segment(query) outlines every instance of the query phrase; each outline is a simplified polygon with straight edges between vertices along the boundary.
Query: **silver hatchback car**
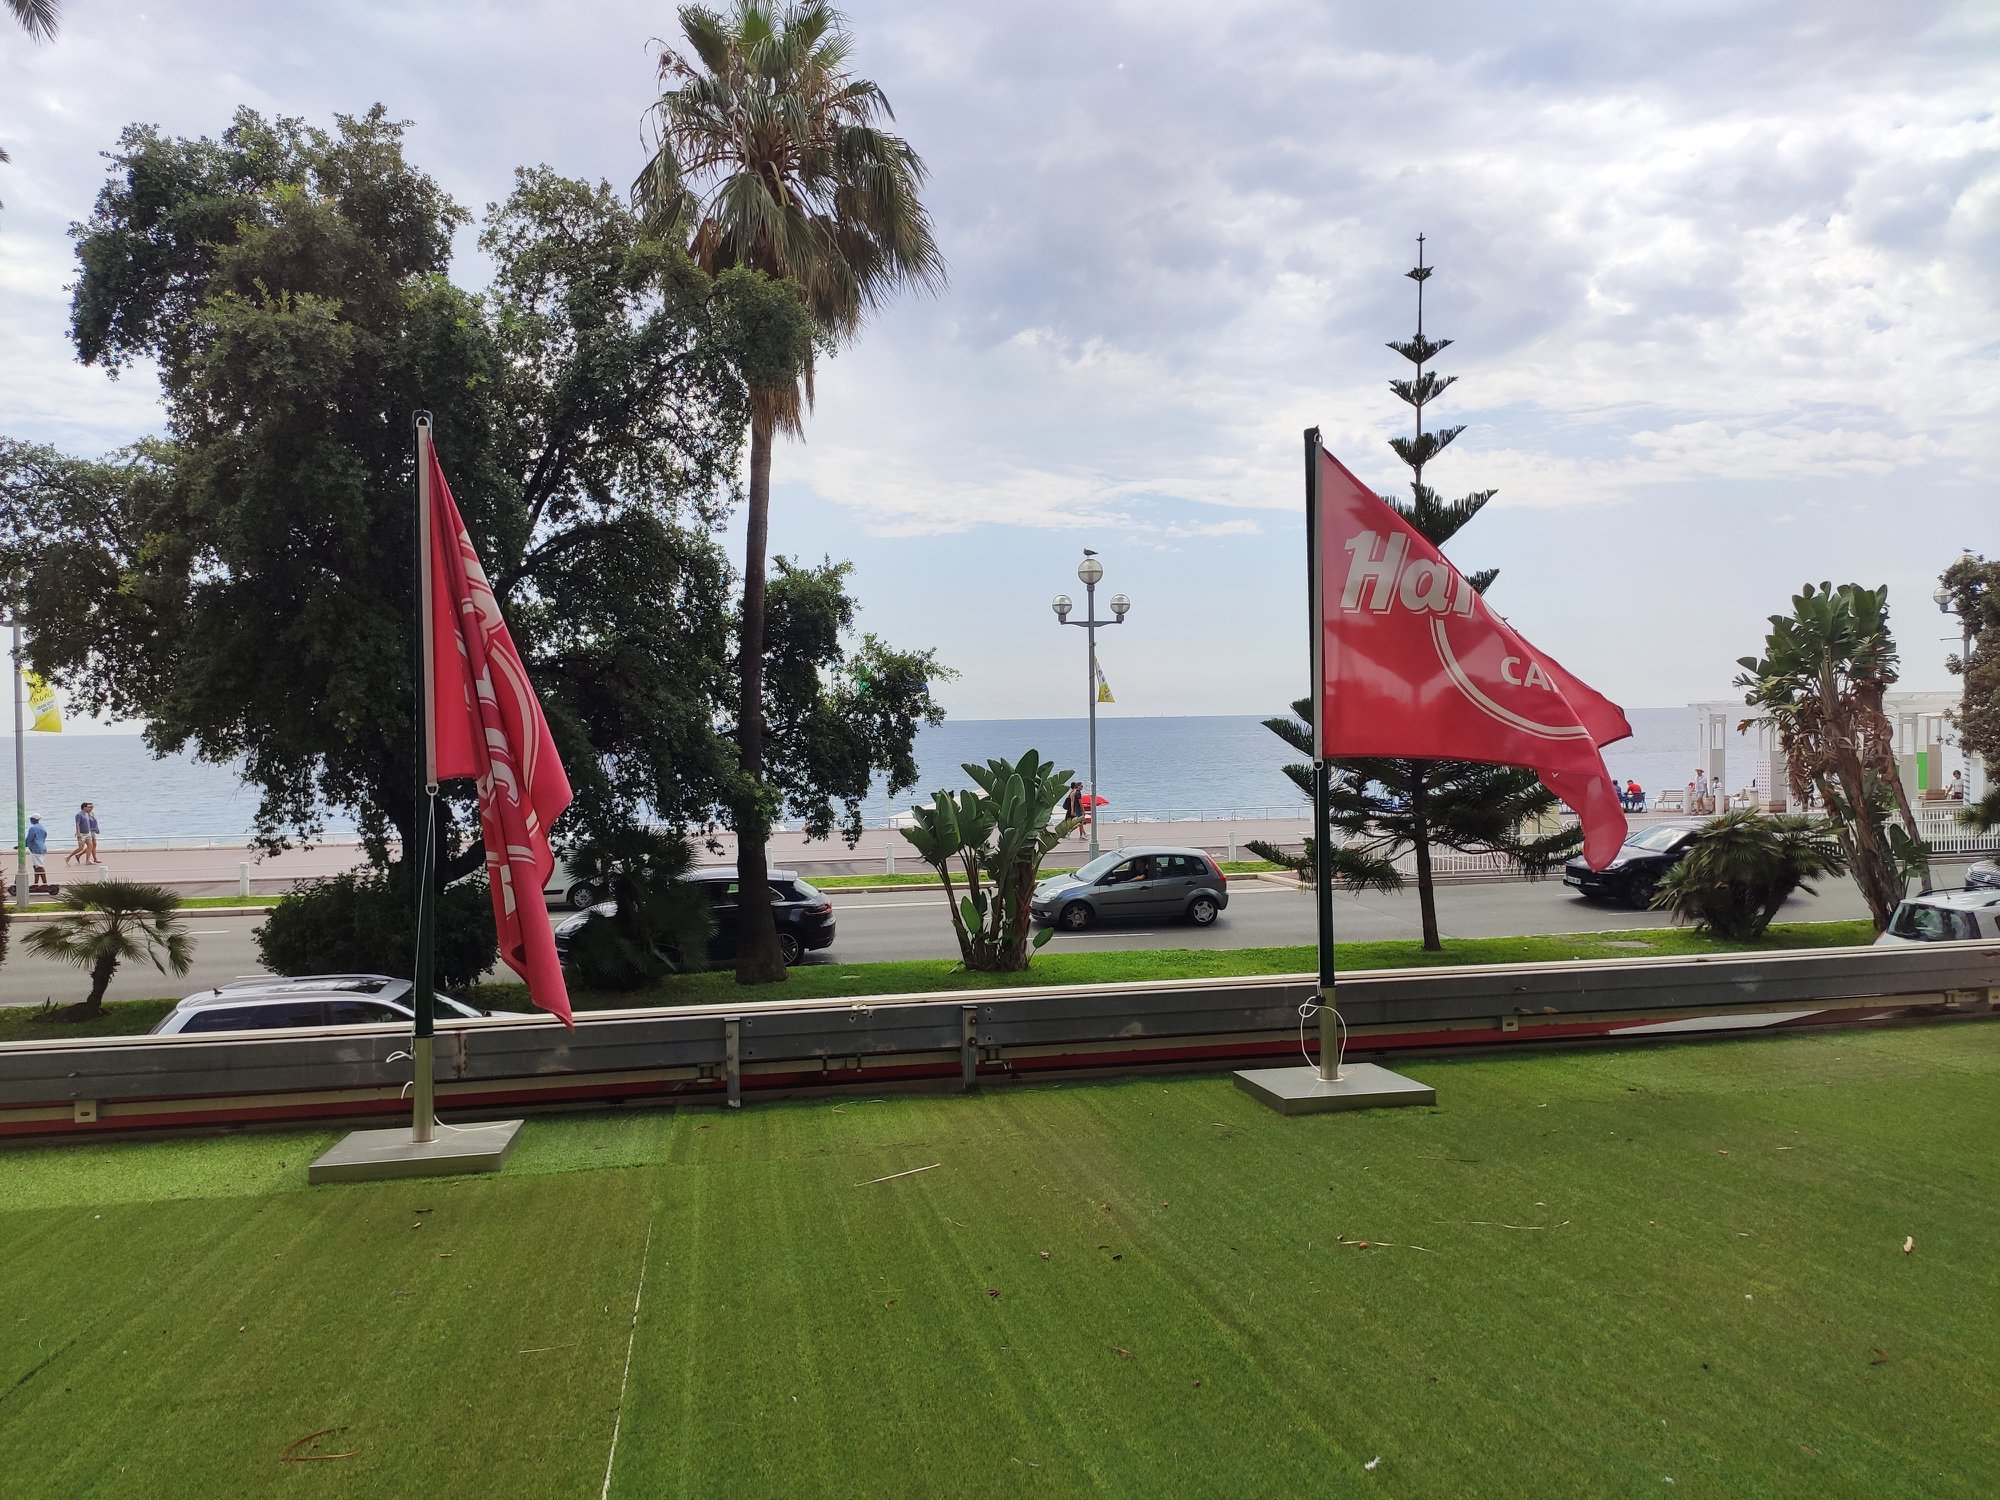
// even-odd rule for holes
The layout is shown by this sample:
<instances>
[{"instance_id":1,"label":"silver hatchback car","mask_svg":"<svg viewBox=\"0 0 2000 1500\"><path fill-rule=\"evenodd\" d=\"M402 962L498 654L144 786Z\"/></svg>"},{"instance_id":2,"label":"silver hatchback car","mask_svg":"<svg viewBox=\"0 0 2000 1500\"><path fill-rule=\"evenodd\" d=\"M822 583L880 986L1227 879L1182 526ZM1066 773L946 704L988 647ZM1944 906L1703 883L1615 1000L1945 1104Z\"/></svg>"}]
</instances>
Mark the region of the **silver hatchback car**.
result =
<instances>
[{"instance_id":1,"label":"silver hatchback car","mask_svg":"<svg viewBox=\"0 0 2000 1500\"><path fill-rule=\"evenodd\" d=\"M1177 847L1142 847L1104 853L1072 873L1051 877L1035 887L1030 911L1037 924L1078 932L1100 921L1186 920L1200 927L1212 924L1228 903L1227 879L1214 859L1203 850Z\"/></svg>"},{"instance_id":2,"label":"silver hatchback car","mask_svg":"<svg viewBox=\"0 0 2000 1500\"><path fill-rule=\"evenodd\" d=\"M406 978L366 974L339 974L294 977L260 976L239 980L183 998L152 1030L154 1036L354 1025L409 1024L414 1014L407 998L412 983ZM435 994L434 1015L441 1020L479 1017L487 1013L445 995Z\"/></svg>"}]
</instances>

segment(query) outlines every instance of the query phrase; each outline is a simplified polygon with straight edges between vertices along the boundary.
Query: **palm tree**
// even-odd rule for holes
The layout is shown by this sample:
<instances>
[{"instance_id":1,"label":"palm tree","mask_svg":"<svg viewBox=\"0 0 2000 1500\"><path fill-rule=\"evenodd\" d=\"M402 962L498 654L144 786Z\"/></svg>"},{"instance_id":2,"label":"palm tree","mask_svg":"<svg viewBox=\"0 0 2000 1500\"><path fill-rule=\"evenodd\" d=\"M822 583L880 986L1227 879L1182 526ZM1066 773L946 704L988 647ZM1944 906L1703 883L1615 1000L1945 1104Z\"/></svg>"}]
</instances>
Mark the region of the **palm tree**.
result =
<instances>
[{"instance_id":1,"label":"palm tree","mask_svg":"<svg viewBox=\"0 0 2000 1500\"><path fill-rule=\"evenodd\" d=\"M5 0L6 7L33 39L44 41L52 40L56 30L60 0ZM10 163L11 157L0 147L0 163Z\"/></svg>"},{"instance_id":2,"label":"palm tree","mask_svg":"<svg viewBox=\"0 0 2000 1500\"><path fill-rule=\"evenodd\" d=\"M181 897L166 888L107 878L68 887L62 901L67 913L31 930L23 940L30 951L89 972L92 984L90 995L70 1013L77 1020L102 1015L103 996L121 962L148 960L163 974L185 975L191 965L193 946L177 917Z\"/></svg>"},{"instance_id":3,"label":"palm tree","mask_svg":"<svg viewBox=\"0 0 2000 1500\"><path fill-rule=\"evenodd\" d=\"M866 314L905 288L940 289L946 272L918 193L927 172L905 140L879 127L894 115L880 87L849 72L850 37L841 14L823 0L738 0L727 13L692 4L679 12L688 50L663 52L658 68L663 92L653 107L659 145L634 187L635 199L655 232L687 236L691 257L709 274L740 267L797 285L818 335L832 347L854 336ZM813 393L810 353L798 377L753 390L740 663L739 747L747 789L731 810L738 838L738 870L743 895L736 978L743 983L775 982L785 976L768 903L766 840L772 808L763 780L763 649L771 453L776 432L799 433Z\"/></svg>"},{"instance_id":4,"label":"palm tree","mask_svg":"<svg viewBox=\"0 0 2000 1500\"><path fill-rule=\"evenodd\" d=\"M1765 815L1753 810L1736 810L1712 818L1695 834L1687 854L1662 880L1652 903L1671 912L1677 921L1694 923L1726 939L1750 942L1762 937L1768 925L1794 891L1816 894L1811 879L1845 873L1848 863L1837 829L1831 821L1794 815Z\"/></svg>"},{"instance_id":5,"label":"palm tree","mask_svg":"<svg viewBox=\"0 0 2000 1500\"><path fill-rule=\"evenodd\" d=\"M1794 595L1792 615L1771 615L1764 656L1738 659L1744 671L1734 679L1764 722L1774 726L1795 798L1814 790L1832 818L1844 858L1869 906L1877 931L1884 930L1913 873L1927 878L1927 854L1893 758L1894 731L1883 708L1886 691L1898 678L1898 652L1888 626L1887 589L1825 583Z\"/></svg>"},{"instance_id":6,"label":"palm tree","mask_svg":"<svg viewBox=\"0 0 2000 1500\"><path fill-rule=\"evenodd\" d=\"M53 39L57 26L61 0L4 0L8 9L23 28L35 39L45 41Z\"/></svg>"}]
</instances>

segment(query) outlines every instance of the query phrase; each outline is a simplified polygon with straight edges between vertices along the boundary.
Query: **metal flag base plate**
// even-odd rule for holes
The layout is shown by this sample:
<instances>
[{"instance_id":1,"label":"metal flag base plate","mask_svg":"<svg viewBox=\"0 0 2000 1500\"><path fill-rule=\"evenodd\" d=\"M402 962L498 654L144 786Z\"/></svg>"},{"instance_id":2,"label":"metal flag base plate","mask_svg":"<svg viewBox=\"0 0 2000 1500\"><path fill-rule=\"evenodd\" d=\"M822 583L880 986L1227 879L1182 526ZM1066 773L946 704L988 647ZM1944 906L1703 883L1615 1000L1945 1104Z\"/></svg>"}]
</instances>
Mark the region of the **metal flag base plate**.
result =
<instances>
[{"instance_id":1,"label":"metal flag base plate","mask_svg":"<svg viewBox=\"0 0 2000 1500\"><path fill-rule=\"evenodd\" d=\"M1345 1063L1337 1080L1323 1080L1315 1067L1305 1066L1237 1071L1234 1075L1237 1086L1281 1114L1289 1115L1407 1105L1435 1104L1435 1090L1429 1086L1370 1063Z\"/></svg>"},{"instance_id":2,"label":"metal flag base plate","mask_svg":"<svg viewBox=\"0 0 2000 1500\"><path fill-rule=\"evenodd\" d=\"M410 1127L360 1130L351 1133L308 1166L308 1179L311 1184L467 1174L499 1170L515 1143L523 1121L511 1120L463 1126L438 1126L433 1141L415 1143Z\"/></svg>"}]
</instances>

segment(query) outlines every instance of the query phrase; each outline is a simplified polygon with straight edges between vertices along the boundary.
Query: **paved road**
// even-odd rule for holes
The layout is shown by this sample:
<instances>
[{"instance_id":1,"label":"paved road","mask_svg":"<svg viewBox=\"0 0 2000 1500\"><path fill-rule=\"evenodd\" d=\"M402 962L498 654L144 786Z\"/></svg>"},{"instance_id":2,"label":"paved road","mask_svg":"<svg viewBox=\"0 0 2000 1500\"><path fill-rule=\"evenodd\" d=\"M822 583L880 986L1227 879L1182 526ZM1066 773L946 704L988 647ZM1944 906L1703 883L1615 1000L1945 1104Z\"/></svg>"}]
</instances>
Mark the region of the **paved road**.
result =
<instances>
[{"instance_id":1,"label":"paved road","mask_svg":"<svg viewBox=\"0 0 2000 1500\"><path fill-rule=\"evenodd\" d=\"M1482 937L1668 926L1665 914L1587 903L1553 882L1487 882L1441 887L1437 893L1440 923L1446 937ZM1185 947L1232 948L1309 944L1315 939L1310 895L1239 877L1231 885L1231 905L1213 927L1106 928L1054 938L1052 950ZM834 896L839 940L818 962L957 957L948 915L936 893L859 892ZM190 913L188 929L196 944L195 967L185 979L164 978L148 966L124 967L115 978L108 998L123 999L185 993L261 970L251 934L262 915L222 910ZM1415 892L1337 896L1336 933L1340 940L1415 938L1421 934ZM17 925L10 958L0 968L0 1004L28 1004L79 999L84 991L79 975L23 951ZM1828 920L1866 917L1866 908L1852 882L1830 880L1819 898L1794 897L1783 920Z\"/></svg>"}]
</instances>

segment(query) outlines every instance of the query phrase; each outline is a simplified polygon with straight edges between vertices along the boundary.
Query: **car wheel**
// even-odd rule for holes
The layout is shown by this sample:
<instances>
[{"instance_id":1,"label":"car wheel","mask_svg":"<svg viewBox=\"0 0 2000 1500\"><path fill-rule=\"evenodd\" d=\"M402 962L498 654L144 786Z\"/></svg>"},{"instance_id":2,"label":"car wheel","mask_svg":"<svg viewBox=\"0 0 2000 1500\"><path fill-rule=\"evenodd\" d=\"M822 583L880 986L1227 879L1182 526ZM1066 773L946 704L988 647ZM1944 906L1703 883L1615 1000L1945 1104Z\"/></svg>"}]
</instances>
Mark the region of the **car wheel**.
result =
<instances>
[{"instance_id":1,"label":"car wheel","mask_svg":"<svg viewBox=\"0 0 2000 1500\"><path fill-rule=\"evenodd\" d=\"M1625 904L1635 910L1644 910L1649 908L1658 883L1658 877L1654 875L1636 875L1627 882L1624 889Z\"/></svg>"},{"instance_id":2,"label":"car wheel","mask_svg":"<svg viewBox=\"0 0 2000 1500\"><path fill-rule=\"evenodd\" d=\"M578 882L570 887L565 895L565 902L574 911L583 911L598 903L593 887L585 882Z\"/></svg>"},{"instance_id":3,"label":"car wheel","mask_svg":"<svg viewBox=\"0 0 2000 1500\"><path fill-rule=\"evenodd\" d=\"M1075 932L1084 930L1090 926L1093 920L1092 910L1086 903L1079 901L1072 901L1062 909L1057 922L1064 930Z\"/></svg>"},{"instance_id":4,"label":"car wheel","mask_svg":"<svg viewBox=\"0 0 2000 1500\"><path fill-rule=\"evenodd\" d=\"M1206 926L1212 924L1217 918L1219 911L1218 905L1212 897L1205 895L1198 895L1188 905L1186 915L1189 921L1196 926Z\"/></svg>"},{"instance_id":5,"label":"car wheel","mask_svg":"<svg viewBox=\"0 0 2000 1500\"><path fill-rule=\"evenodd\" d=\"M788 968L797 965L803 958L803 947L798 935L788 931L782 931L777 935L782 963Z\"/></svg>"}]
</instances>

